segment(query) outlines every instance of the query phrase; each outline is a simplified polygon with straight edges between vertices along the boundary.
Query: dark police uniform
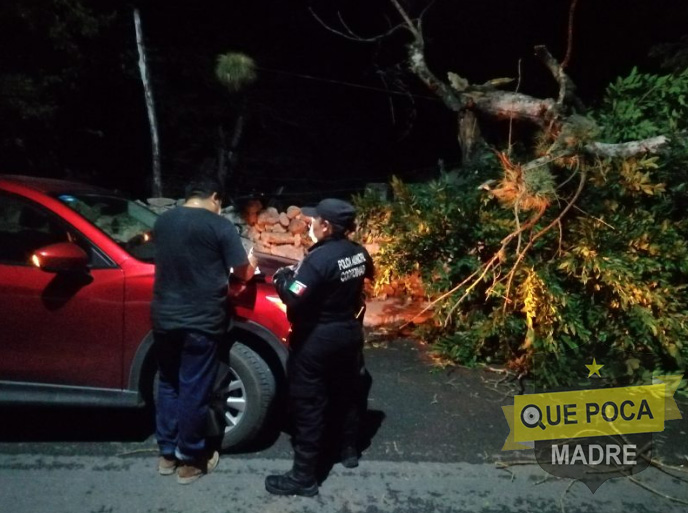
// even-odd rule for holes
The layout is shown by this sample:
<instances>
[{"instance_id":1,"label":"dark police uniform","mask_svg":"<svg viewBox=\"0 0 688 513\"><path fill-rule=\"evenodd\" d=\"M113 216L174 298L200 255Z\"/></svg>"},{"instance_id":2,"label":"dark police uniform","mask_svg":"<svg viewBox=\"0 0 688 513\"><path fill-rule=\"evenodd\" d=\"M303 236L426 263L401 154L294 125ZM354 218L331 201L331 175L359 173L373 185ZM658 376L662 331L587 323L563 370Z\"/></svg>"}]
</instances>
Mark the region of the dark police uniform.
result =
<instances>
[{"instance_id":1,"label":"dark police uniform","mask_svg":"<svg viewBox=\"0 0 688 513\"><path fill-rule=\"evenodd\" d=\"M364 279L373 277L372 259L364 247L351 241L343 234L330 236L317 242L295 269L283 268L276 273L274 280L279 296L287 306L287 315L292 324L290 339L291 352L288 369L290 407L294 428L292 440L295 456L293 472L313 477L322 443L325 425L325 411L330 401L338 414L348 417L342 420L344 444L355 444L357 426L356 418L355 391L359 378L363 341L362 322L358 319L364 307L363 296Z\"/></svg>"}]
</instances>

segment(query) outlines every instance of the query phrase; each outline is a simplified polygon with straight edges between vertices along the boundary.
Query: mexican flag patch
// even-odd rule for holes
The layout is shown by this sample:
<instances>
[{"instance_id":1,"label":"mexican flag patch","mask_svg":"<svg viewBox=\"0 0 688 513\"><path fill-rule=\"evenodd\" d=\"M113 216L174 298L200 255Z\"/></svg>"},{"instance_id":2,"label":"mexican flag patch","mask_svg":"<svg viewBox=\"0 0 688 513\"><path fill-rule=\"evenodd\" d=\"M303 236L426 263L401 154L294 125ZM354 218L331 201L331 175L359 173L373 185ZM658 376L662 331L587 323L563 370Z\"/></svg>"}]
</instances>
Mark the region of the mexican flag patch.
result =
<instances>
[{"instance_id":1,"label":"mexican flag patch","mask_svg":"<svg viewBox=\"0 0 688 513\"><path fill-rule=\"evenodd\" d=\"M297 296L302 296L305 292L307 288L307 286L297 280L296 280L289 286L288 290Z\"/></svg>"}]
</instances>

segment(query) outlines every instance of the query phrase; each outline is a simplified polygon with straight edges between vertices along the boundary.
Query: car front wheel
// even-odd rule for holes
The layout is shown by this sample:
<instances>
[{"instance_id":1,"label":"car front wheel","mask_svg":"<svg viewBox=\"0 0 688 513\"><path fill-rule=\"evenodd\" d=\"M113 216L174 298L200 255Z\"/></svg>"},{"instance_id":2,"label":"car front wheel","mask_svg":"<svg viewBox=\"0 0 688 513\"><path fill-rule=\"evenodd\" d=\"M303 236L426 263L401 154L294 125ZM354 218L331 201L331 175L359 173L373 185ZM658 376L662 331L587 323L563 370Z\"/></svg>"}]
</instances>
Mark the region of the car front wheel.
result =
<instances>
[{"instance_id":1,"label":"car front wheel","mask_svg":"<svg viewBox=\"0 0 688 513\"><path fill-rule=\"evenodd\" d=\"M214 401L214 408L221 418L222 438L222 448L226 449L243 445L255 439L264 426L276 394L276 383L275 378L266 362L254 351L240 342L234 342L229 353L229 362L223 362L218 377Z\"/></svg>"}]
</instances>

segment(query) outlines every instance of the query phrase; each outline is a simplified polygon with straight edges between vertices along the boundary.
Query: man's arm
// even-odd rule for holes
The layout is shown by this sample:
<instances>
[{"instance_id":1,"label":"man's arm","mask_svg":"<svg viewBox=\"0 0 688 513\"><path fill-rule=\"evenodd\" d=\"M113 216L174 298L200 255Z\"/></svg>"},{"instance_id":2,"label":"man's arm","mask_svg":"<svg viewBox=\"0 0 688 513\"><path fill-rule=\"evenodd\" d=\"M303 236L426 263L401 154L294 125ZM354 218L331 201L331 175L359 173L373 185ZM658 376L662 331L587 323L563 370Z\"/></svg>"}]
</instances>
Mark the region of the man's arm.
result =
<instances>
[{"instance_id":1,"label":"man's arm","mask_svg":"<svg viewBox=\"0 0 688 513\"><path fill-rule=\"evenodd\" d=\"M258 266L257 260L253 253L253 249L252 247L247 256L248 262L233 269L233 275L239 279L243 281L248 281L255 275L255 271Z\"/></svg>"}]
</instances>

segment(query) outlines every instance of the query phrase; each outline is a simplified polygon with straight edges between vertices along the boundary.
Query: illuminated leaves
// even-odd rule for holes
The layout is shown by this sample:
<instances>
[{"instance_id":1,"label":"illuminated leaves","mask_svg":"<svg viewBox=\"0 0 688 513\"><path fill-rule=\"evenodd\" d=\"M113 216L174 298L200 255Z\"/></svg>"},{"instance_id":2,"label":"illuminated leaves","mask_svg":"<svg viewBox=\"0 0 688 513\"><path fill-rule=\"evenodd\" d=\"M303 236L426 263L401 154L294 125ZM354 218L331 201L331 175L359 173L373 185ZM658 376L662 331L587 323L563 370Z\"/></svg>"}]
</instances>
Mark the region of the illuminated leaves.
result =
<instances>
[{"instance_id":1,"label":"illuminated leaves","mask_svg":"<svg viewBox=\"0 0 688 513\"><path fill-rule=\"evenodd\" d=\"M498 161L484 162L478 171L459 171L451 180L447 175L430 183L409 185L393 179L394 200L363 216L385 220L375 228L386 239L378 264L385 276L393 277L419 271L430 298L442 298L435 306L435 323L425 327L421 335L447 357L466 365L497 361L523 375L531 375L542 385L561 386L578 381L583 364L592 356L608 365L608 376L620 383L642 380L655 369L676 370L685 364L688 348L681 342L688 339L688 226L683 207L688 199L688 147L675 142L662 156L642 156L626 159L596 159L581 153L566 161L559 159L525 172L514 155L497 152ZM688 73L670 77L652 77L635 72L610 87L610 93L593 126L613 142L656 135L656 130L687 128ZM532 231L518 231L527 220L524 198L539 199L545 206ZM534 234L545 226L556 226L533 243ZM556 216L572 201L574 206L561 219ZM584 172L590 179L576 190Z\"/></svg>"},{"instance_id":2,"label":"illuminated leaves","mask_svg":"<svg viewBox=\"0 0 688 513\"><path fill-rule=\"evenodd\" d=\"M636 68L626 77L621 77L608 87L605 100L597 116L598 123L604 128L602 135L608 142L619 142L642 139L658 135L668 135L687 128L686 121L688 114L688 70L676 75L656 75L640 73Z\"/></svg>"}]
</instances>

